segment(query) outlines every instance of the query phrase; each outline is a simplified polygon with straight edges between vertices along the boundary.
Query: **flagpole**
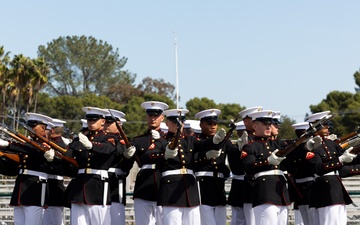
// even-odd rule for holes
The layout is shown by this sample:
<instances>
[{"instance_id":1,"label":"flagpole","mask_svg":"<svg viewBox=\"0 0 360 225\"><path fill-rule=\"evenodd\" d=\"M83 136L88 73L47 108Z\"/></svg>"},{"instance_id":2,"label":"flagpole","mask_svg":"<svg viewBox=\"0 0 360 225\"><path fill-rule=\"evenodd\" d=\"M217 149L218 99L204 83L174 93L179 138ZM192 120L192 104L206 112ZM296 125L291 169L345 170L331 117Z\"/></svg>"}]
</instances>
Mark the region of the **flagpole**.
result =
<instances>
[{"instance_id":1,"label":"flagpole","mask_svg":"<svg viewBox=\"0 0 360 225\"><path fill-rule=\"evenodd\" d=\"M179 96L178 79L178 64L177 47L177 41L176 36L174 31L175 38L174 36L174 40L175 54L175 67L176 83L176 107L179 108Z\"/></svg>"}]
</instances>

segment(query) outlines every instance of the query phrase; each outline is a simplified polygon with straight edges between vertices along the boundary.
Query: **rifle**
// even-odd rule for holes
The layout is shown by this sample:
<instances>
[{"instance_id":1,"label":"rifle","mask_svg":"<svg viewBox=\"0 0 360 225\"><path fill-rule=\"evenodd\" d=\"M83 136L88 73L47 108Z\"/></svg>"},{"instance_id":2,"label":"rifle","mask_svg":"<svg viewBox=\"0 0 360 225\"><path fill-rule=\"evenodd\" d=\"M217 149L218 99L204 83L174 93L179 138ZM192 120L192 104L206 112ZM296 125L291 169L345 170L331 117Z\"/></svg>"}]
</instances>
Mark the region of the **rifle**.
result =
<instances>
[{"instance_id":1,"label":"rifle","mask_svg":"<svg viewBox=\"0 0 360 225\"><path fill-rule=\"evenodd\" d=\"M44 137L40 135L33 131L33 129L29 127L29 126L22 122L15 119L18 123L33 135L37 138L44 142L50 146L55 150L60 152L61 153L65 153L67 150L63 148L47 138Z\"/></svg>"},{"instance_id":2,"label":"rifle","mask_svg":"<svg viewBox=\"0 0 360 225\"><path fill-rule=\"evenodd\" d=\"M179 116L177 119L177 129L176 133L173 138L172 137L170 144L169 142L168 148L172 150L176 150L175 149L178 143L181 133L181 126L182 128L181 121L181 110Z\"/></svg>"},{"instance_id":3,"label":"rifle","mask_svg":"<svg viewBox=\"0 0 360 225\"><path fill-rule=\"evenodd\" d=\"M341 147L343 149L356 146L360 144L360 135L357 135L356 137L349 140L345 142L339 144Z\"/></svg>"},{"instance_id":4,"label":"rifle","mask_svg":"<svg viewBox=\"0 0 360 225\"><path fill-rule=\"evenodd\" d=\"M281 150L279 150L276 154L276 156L278 156L282 157L287 155L291 152L297 147L305 141L309 139L319 130L323 128L324 124L325 124L332 119L332 118L337 115L331 114L329 114L315 123L310 123L310 127L305 131L305 133L300 136L294 143L289 145L285 148Z\"/></svg>"},{"instance_id":5,"label":"rifle","mask_svg":"<svg viewBox=\"0 0 360 225\"><path fill-rule=\"evenodd\" d=\"M224 138L220 144L219 145L218 149L221 149L225 145L227 141L231 136L233 132L236 128L236 124L235 124L239 119L239 115L237 115L234 120L232 118L230 124L228 125L230 128L226 133L225 137Z\"/></svg>"},{"instance_id":6,"label":"rifle","mask_svg":"<svg viewBox=\"0 0 360 225\"><path fill-rule=\"evenodd\" d=\"M359 134L358 133L357 131L356 131L354 131L346 135L335 140L335 142L339 144Z\"/></svg>"},{"instance_id":7,"label":"rifle","mask_svg":"<svg viewBox=\"0 0 360 225\"><path fill-rule=\"evenodd\" d=\"M360 146L357 146L353 148L350 152L352 154L358 155L356 154L360 153Z\"/></svg>"},{"instance_id":8,"label":"rifle","mask_svg":"<svg viewBox=\"0 0 360 225\"><path fill-rule=\"evenodd\" d=\"M20 142L24 143L28 143L37 149L45 153L45 152L49 150L45 147L34 141L28 138L24 135L18 132L13 131L6 129L3 127L1 127L0 130L5 133L12 137L16 137L17 140L23 140ZM64 155L56 151L55 152L55 156L68 162L77 167L78 167L78 165L75 159Z\"/></svg>"},{"instance_id":9,"label":"rifle","mask_svg":"<svg viewBox=\"0 0 360 225\"><path fill-rule=\"evenodd\" d=\"M116 118L115 118L110 109L108 110L112 118L115 122L117 128L119 132L125 143L125 146L128 148L132 146L131 142L130 142L122 128L117 122ZM140 168L141 166L141 160L137 154L136 155L136 151L134 155L135 160L137 163Z\"/></svg>"},{"instance_id":10,"label":"rifle","mask_svg":"<svg viewBox=\"0 0 360 225\"><path fill-rule=\"evenodd\" d=\"M9 159L17 163L19 163L20 162L20 158L18 154L14 153L12 153L4 152L0 151L0 157L4 157Z\"/></svg>"}]
</instances>

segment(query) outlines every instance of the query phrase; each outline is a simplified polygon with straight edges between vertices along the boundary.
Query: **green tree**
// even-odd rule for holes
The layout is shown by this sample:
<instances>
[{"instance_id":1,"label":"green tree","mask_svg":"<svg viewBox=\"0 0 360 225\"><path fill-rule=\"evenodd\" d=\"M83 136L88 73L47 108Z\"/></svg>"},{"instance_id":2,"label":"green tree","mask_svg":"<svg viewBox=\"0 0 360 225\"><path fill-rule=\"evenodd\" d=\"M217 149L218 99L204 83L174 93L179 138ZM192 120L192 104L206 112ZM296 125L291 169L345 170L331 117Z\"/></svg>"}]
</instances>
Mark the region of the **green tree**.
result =
<instances>
[{"instance_id":1,"label":"green tree","mask_svg":"<svg viewBox=\"0 0 360 225\"><path fill-rule=\"evenodd\" d=\"M48 75L50 71L50 69L48 65L45 61L44 58L36 58L38 59L34 59L34 63L36 66L38 70L38 73L34 74L32 81L32 85L34 97L34 112L36 112L38 96L38 94L47 83L48 81Z\"/></svg>"},{"instance_id":2,"label":"green tree","mask_svg":"<svg viewBox=\"0 0 360 225\"><path fill-rule=\"evenodd\" d=\"M2 98L2 103L1 107L2 111L1 110L2 119L2 123L4 123L5 116L7 107L6 106L6 99L8 86L10 81L8 77L9 71L8 66L10 59L9 54L11 53L9 52L5 52L5 50L3 46L1 46L0 49L0 86Z\"/></svg>"},{"instance_id":3,"label":"green tree","mask_svg":"<svg viewBox=\"0 0 360 225\"><path fill-rule=\"evenodd\" d=\"M118 49L114 50L112 46L102 40L98 40L91 36L90 37L82 36L69 36L65 37L60 37L47 44L47 47L40 45L38 49L39 56L44 57L46 61L50 66L49 82L45 90L51 95L57 96L68 95L79 97L89 93L94 93L98 95L105 95L109 94L112 87L121 84L131 84L135 81L136 75L124 70L122 70L127 61L127 58L119 56Z\"/></svg>"},{"instance_id":4,"label":"green tree","mask_svg":"<svg viewBox=\"0 0 360 225\"><path fill-rule=\"evenodd\" d=\"M325 99L321 101L318 105L310 105L311 112L314 113L329 110L336 115L331 121L333 124L333 131L331 131L339 136L347 135L346 134L358 129L360 118L360 93L353 94L349 92L332 91L327 95Z\"/></svg>"},{"instance_id":5,"label":"green tree","mask_svg":"<svg viewBox=\"0 0 360 225\"><path fill-rule=\"evenodd\" d=\"M9 83L10 91L10 99L12 103L13 117L19 119L21 114L23 111L27 112L29 108L32 103L33 97L33 81L34 77L38 77L40 72L39 71L33 60L20 54L14 56L10 63L9 80L11 80L11 83ZM17 126L14 119L13 125L17 130Z\"/></svg>"},{"instance_id":6,"label":"green tree","mask_svg":"<svg viewBox=\"0 0 360 225\"><path fill-rule=\"evenodd\" d=\"M175 86L168 82L167 83L163 80L165 79L153 79L150 77L145 77L142 81L142 83L138 85L137 89L138 89L145 94L155 93L159 95L164 95L173 100L174 101L176 100L175 91Z\"/></svg>"},{"instance_id":7,"label":"green tree","mask_svg":"<svg viewBox=\"0 0 360 225\"><path fill-rule=\"evenodd\" d=\"M197 97L191 99L187 102L186 103L186 109L190 110L189 111L188 115L187 113L187 118L190 119L195 119L195 114L203 110L215 108L216 109L218 109L218 107L216 103L212 100L205 97L201 98L201 99Z\"/></svg>"},{"instance_id":8,"label":"green tree","mask_svg":"<svg viewBox=\"0 0 360 225\"><path fill-rule=\"evenodd\" d=\"M284 139L293 139L297 138L293 127L291 126L296 123L296 121L292 119L285 115L286 116L281 116L280 120L281 122L279 132L279 138Z\"/></svg>"}]
</instances>

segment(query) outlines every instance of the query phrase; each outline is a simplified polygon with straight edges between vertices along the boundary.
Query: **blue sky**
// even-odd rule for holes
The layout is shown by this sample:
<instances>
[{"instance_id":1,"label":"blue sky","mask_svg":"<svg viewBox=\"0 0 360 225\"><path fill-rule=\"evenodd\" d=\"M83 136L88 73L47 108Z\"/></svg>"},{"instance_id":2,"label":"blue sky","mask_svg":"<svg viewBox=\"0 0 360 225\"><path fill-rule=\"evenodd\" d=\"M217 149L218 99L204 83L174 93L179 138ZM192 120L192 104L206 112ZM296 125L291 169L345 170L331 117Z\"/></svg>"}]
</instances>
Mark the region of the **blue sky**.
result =
<instances>
[{"instance_id":1,"label":"blue sky","mask_svg":"<svg viewBox=\"0 0 360 225\"><path fill-rule=\"evenodd\" d=\"M178 106L185 107L186 102L195 97L212 99L217 103L236 103L247 107L258 106L279 111L298 122L302 122L306 113L311 113L309 106L318 104L332 91L336 90L354 93L355 84L353 74L360 69L360 1L351 0L345 1L324 0L316 1L305 0L301 1L240 1L125 1L117 0L99 1L79 0L47 1L34 0L30 1L2 1L1 6L3 24L0 30L0 44L13 54L22 54L33 58L37 57L37 49L39 45L44 45L61 36L91 36L107 42L119 51L120 55L129 59L125 69L137 74L137 84L145 77L150 76L156 79L162 78L167 82L176 83L174 39L176 35L178 50L178 65L180 102Z\"/></svg>"}]
</instances>

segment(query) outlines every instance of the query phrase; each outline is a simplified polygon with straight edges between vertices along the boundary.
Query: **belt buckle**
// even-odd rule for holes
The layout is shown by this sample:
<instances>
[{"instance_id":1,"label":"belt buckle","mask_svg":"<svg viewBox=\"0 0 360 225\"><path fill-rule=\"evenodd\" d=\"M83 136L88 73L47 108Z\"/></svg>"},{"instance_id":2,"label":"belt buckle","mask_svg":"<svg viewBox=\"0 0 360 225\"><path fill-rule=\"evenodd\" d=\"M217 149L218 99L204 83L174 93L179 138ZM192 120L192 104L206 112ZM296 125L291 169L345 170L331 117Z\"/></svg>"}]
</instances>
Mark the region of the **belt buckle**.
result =
<instances>
[{"instance_id":1,"label":"belt buckle","mask_svg":"<svg viewBox=\"0 0 360 225\"><path fill-rule=\"evenodd\" d=\"M85 168L85 174L91 174L92 170L91 168Z\"/></svg>"},{"instance_id":2,"label":"belt buckle","mask_svg":"<svg viewBox=\"0 0 360 225\"><path fill-rule=\"evenodd\" d=\"M180 174L187 174L187 169L185 168L181 168L180 170Z\"/></svg>"}]
</instances>

